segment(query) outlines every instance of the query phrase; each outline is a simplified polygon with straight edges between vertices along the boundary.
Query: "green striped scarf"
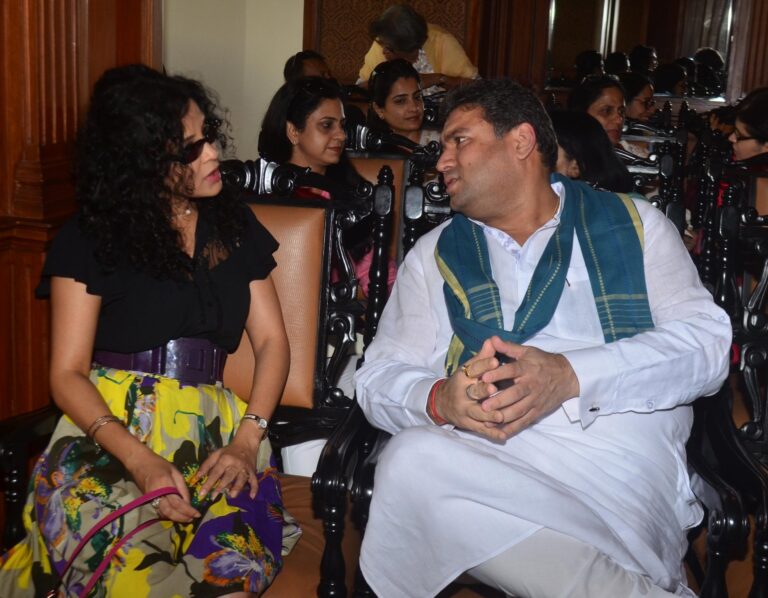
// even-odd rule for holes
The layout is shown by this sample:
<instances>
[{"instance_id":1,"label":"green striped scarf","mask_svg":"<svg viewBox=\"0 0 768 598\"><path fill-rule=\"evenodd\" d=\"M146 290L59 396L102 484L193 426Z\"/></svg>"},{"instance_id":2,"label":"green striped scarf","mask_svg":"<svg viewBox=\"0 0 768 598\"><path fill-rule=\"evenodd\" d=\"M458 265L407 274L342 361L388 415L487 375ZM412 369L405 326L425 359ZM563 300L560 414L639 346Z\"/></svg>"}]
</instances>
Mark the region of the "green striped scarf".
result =
<instances>
[{"instance_id":1,"label":"green striped scarf","mask_svg":"<svg viewBox=\"0 0 768 598\"><path fill-rule=\"evenodd\" d=\"M512 330L505 330L498 287L494 279L485 236L481 227L458 213L440 235L435 250L437 264L444 281L444 295L454 334L446 358L446 372L449 376L464 362L479 351L484 341L495 334L510 342L521 344L543 329L551 320L563 290L572 251L574 229L582 249L606 344L653 327L645 282L643 259L643 227L637 210L630 196L596 191L585 184L554 174L551 180L563 183L566 192L560 222L539 260L524 298L516 312Z\"/></svg>"}]
</instances>

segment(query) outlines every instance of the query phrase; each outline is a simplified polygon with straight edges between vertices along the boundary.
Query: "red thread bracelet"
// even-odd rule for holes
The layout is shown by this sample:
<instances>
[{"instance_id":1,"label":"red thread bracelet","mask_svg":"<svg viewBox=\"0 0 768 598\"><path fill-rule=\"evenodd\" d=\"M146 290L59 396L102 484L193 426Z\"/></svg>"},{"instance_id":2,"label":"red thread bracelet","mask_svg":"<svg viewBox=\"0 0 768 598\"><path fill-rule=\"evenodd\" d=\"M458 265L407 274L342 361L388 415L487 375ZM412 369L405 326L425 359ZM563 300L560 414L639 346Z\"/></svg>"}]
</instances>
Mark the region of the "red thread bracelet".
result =
<instances>
[{"instance_id":1,"label":"red thread bracelet","mask_svg":"<svg viewBox=\"0 0 768 598\"><path fill-rule=\"evenodd\" d=\"M427 411L428 416L438 425L443 425L449 422L438 414L435 403L437 391L448 379L444 378L436 381L433 385L428 396Z\"/></svg>"}]
</instances>

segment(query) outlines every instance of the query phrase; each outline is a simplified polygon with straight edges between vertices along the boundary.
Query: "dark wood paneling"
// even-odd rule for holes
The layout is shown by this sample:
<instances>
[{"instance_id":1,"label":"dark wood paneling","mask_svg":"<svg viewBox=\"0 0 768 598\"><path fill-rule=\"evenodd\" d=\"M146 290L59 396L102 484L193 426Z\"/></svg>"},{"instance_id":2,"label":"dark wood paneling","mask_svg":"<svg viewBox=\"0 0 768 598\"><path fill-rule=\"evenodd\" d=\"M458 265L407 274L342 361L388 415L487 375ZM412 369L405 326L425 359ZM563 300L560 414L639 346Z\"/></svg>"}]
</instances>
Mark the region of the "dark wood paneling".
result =
<instances>
[{"instance_id":1,"label":"dark wood paneling","mask_svg":"<svg viewBox=\"0 0 768 598\"><path fill-rule=\"evenodd\" d=\"M75 134L93 84L106 68L129 62L143 62L159 66L161 0L0 0L0 110L3 132L0 148L0 380L4 382L5 398L0 404L0 418L47 404L48 322L47 303L33 299L33 294L52 232L75 208L72 179L72 158Z\"/></svg>"}]
</instances>

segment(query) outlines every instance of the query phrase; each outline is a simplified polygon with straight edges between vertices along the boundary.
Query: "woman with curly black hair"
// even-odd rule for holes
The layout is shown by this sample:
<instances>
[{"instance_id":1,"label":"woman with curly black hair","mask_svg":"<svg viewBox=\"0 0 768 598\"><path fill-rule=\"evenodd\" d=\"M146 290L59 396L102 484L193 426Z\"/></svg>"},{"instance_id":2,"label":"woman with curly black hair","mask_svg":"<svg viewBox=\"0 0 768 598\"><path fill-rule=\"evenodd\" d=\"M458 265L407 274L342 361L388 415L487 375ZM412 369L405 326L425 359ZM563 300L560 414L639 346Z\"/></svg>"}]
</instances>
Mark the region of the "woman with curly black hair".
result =
<instances>
[{"instance_id":1,"label":"woman with curly black hair","mask_svg":"<svg viewBox=\"0 0 768 598\"><path fill-rule=\"evenodd\" d=\"M37 294L51 297L52 323L50 380L53 399L64 413L46 450L36 464L24 519L28 536L0 560L0 595L7 597L41 595L64 584L66 595L87 594L93 582L97 595L166 596L258 596L270 585L300 533L292 518L283 511L275 466L265 429L287 377L289 354L279 303L270 275L277 243L237 198L222 187L218 153L226 142L215 102L198 81L168 76L142 65L112 68L97 82L78 141L77 189L81 213L64 224L48 255ZM225 357L238 345L245 329L256 358L252 395L240 400L220 383ZM173 490L105 525L76 555L76 547L98 523L139 497L165 488ZM162 520L128 540L110 560L110 552L128 532L155 518ZM108 569L100 576L97 568L107 556Z\"/></svg>"}]
</instances>

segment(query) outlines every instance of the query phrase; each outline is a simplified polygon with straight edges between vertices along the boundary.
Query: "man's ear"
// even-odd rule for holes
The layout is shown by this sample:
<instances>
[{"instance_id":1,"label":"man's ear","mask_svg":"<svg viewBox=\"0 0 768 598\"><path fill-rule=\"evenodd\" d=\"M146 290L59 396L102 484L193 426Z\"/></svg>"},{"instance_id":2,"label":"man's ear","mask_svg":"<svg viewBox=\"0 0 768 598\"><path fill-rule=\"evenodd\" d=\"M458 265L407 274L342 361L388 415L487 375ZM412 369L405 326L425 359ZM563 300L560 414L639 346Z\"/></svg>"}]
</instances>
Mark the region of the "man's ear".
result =
<instances>
[{"instance_id":1,"label":"man's ear","mask_svg":"<svg viewBox=\"0 0 768 598\"><path fill-rule=\"evenodd\" d=\"M511 130L508 134L508 141L510 149L515 157L520 160L525 160L536 150L537 140L535 130L531 124L524 122Z\"/></svg>"}]
</instances>

